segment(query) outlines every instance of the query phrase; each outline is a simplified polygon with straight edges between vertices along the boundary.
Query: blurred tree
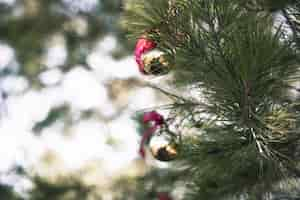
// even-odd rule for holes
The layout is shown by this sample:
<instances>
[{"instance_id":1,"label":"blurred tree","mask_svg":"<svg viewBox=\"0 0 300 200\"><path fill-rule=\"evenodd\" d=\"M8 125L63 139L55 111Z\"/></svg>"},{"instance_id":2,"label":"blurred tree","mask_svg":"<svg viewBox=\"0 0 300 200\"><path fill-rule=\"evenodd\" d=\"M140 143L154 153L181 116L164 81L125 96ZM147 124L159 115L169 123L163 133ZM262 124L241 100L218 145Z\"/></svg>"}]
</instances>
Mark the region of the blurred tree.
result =
<instances>
[{"instance_id":1,"label":"blurred tree","mask_svg":"<svg viewBox=\"0 0 300 200\"><path fill-rule=\"evenodd\" d=\"M21 200L23 199L12 190L11 186L0 184L0 199L7 200Z\"/></svg>"},{"instance_id":2,"label":"blurred tree","mask_svg":"<svg viewBox=\"0 0 300 200\"><path fill-rule=\"evenodd\" d=\"M23 77L29 83L26 91L38 91L56 86L55 84L50 86L43 83L40 78L42 74L54 68L59 70L63 74L67 74L74 66L79 65L83 67L87 70L92 70L87 62L87 56L96 48L98 44L105 36L109 35L115 37L118 45L110 52L111 56L115 59L119 59L123 58L129 54L129 50L133 48L133 44L126 39L124 30L121 29L119 24L123 1L119 0L19 0L10 2L2 0L0 2L0 45L7 45L12 48L15 54L15 60L2 67L0 73L1 78L13 76ZM95 188L87 186L81 182L80 177L65 178L61 180L51 181L44 177L36 176L32 178L34 186L28 195L30 200L69 200L102 199L98 196L91 197ZM52 107L47 116L34 124L32 131L38 135L46 128L55 125L58 121L63 121L64 126L71 126L83 119L91 118L106 122L110 121L117 116L102 117L97 111L89 109L81 111L76 111L80 115L75 120L73 116L74 112L68 103ZM14 192L10 186L0 185L0 199L11 200L16 200L21 199ZM60 62L56 62L55 58L50 58L50 61L55 61L54 65L47 63L47 57L51 48L56 45L60 47L64 50L57 53L61 57ZM9 96L14 96L22 95L25 91L21 91L22 94L6 91ZM111 139L112 146L116 143ZM120 111L115 115L120 115Z\"/></svg>"},{"instance_id":3,"label":"blurred tree","mask_svg":"<svg viewBox=\"0 0 300 200\"><path fill-rule=\"evenodd\" d=\"M87 186L83 183L78 178L74 177L65 177L51 182L51 181L46 179L46 178L41 177L37 176L33 178L34 186L34 187L29 193L29 199L32 200L54 200L52 199L59 200L85 200L90 199L97 200L101 200L101 197L97 196L96 197L93 193L95 189L94 187L88 186Z\"/></svg>"},{"instance_id":4,"label":"blurred tree","mask_svg":"<svg viewBox=\"0 0 300 200\"><path fill-rule=\"evenodd\" d=\"M122 42L114 52L112 52L115 57L120 58L127 54L126 48L130 44L125 40L124 33L120 28L118 23L122 4L122 0L77 1L49 0L27 0L23 1L18 1L10 6L3 3L0 4L0 8L2 9L0 23L0 41L13 47L16 52L17 60L22 64L18 73L33 82L35 87L42 87L37 78L39 74L49 67L44 65L43 58L47 52L47 46L56 36L63 36L63 42L61 43L66 45L67 53L67 57L64 63L60 66L64 71L68 71L76 64L81 64L87 67L86 61L86 57L93 47L95 43L101 39L105 34L112 34L117 36L118 40Z\"/></svg>"}]
</instances>

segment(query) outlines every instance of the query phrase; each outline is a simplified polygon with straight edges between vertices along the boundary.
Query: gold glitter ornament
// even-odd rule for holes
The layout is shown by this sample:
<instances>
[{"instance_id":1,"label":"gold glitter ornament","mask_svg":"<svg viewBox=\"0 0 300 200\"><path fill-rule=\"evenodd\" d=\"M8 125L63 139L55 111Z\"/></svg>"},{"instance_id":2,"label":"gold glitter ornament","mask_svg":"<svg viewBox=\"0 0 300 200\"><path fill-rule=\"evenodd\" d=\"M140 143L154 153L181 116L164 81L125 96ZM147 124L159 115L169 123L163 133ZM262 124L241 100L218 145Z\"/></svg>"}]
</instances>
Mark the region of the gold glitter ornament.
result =
<instances>
[{"instance_id":1,"label":"gold glitter ornament","mask_svg":"<svg viewBox=\"0 0 300 200\"><path fill-rule=\"evenodd\" d=\"M176 159L178 152L177 148L178 146L172 138L171 136L167 135L154 135L151 139L149 144L151 153L152 153L153 157L160 161L165 161L163 162L170 161Z\"/></svg>"},{"instance_id":2,"label":"gold glitter ornament","mask_svg":"<svg viewBox=\"0 0 300 200\"><path fill-rule=\"evenodd\" d=\"M153 49L142 55L142 61L144 65L144 70L147 74L156 75L160 75L167 74L170 70L170 66L166 58L166 57L165 53L156 49Z\"/></svg>"}]
</instances>

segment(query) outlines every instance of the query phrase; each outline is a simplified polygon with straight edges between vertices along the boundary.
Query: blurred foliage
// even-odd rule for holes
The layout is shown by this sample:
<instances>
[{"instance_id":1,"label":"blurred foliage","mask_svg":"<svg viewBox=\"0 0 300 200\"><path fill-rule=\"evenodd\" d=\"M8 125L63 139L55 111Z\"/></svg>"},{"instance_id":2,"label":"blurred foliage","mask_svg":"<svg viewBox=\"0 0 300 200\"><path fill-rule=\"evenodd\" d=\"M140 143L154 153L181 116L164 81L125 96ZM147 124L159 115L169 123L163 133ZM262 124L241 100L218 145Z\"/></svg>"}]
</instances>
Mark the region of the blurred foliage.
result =
<instances>
[{"instance_id":1,"label":"blurred foliage","mask_svg":"<svg viewBox=\"0 0 300 200\"><path fill-rule=\"evenodd\" d=\"M92 194L95 189L95 188L91 186L87 186L83 183L77 178L72 177L62 178L52 182L44 178L37 176L33 178L33 179L35 186L31 191L29 195L30 200L81 200L94 199L101 200L101 198L97 196L97 197L92 198Z\"/></svg>"},{"instance_id":2,"label":"blurred foliage","mask_svg":"<svg viewBox=\"0 0 300 200\"><path fill-rule=\"evenodd\" d=\"M7 200L21 200L23 199L12 190L11 186L0 184L0 199Z\"/></svg>"},{"instance_id":3,"label":"blurred foliage","mask_svg":"<svg viewBox=\"0 0 300 200\"><path fill-rule=\"evenodd\" d=\"M180 175L177 171L166 169L157 169L153 168L148 171L145 175L137 177L123 177L116 181L113 187L118 188L115 193L115 200L138 200L142 199L145 200L156 200L159 193L170 193L177 189L180 193L180 184L183 185L184 177Z\"/></svg>"},{"instance_id":4,"label":"blurred foliage","mask_svg":"<svg viewBox=\"0 0 300 200\"><path fill-rule=\"evenodd\" d=\"M52 125L59 120L61 120L66 116L69 111L70 108L66 105L61 105L63 106L59 106L52 109L51 110L46 118L41 121L36 123L32 129L34 132L39 134L43 129Z\"/></svg>"},{"instance_id":5,"label":"blurred foliage","mask_svg":"<svg viewBox=\"0 0 300 200\"><path fill-rule=\"evenodd\" d=\"M129 44L125 37L124 31L121 30L118 22L122 6L122 0L99 0L93 9L87 10L84 6L88 7L88 1L76 1L48 0L27 0L19 1L10 6L4 4L0 4L0 10L4 10L0 14L0 41L9 45L15 49L18 61L22 64L18 74L26 76L37 87L42 87L36 77L48 67L43 64L42 60L47 50L47 46L56 36L63 36L67 51L67 58L65 63L61 67L64 71L68 71L75 64L81 64L88 67L85 61L86 57L97 42L105 35L110 34L117 36L119 45L111 54L116 58L121 58L128 54L127 48L133 45Z\"/></svg>"},{"instance_id":6,"label":"blurred foliage","mask_svg":"<svg viewBox=\"0 0 300 200\"><path fill-rule=\"evenodd\" d=\"M19 68L16 71L14 67L6 68L0 72L1 77L12 75L18 75L25 78L29 81L29 88L42 89L48 86L41 82L39 75L51 68L44 63L49 47L56 44L64 46L66 50L67 56L64 62L56 67L65 74L75 66L79 64L88 70L90 69L86 61L88 55L95 49L98 42L108 35L116 37L118 45L110 52L112 57L116 59L120 59L129 54L134 45L126 39L125 33L121 28L119 22L123 1L119 0L78 1L57 0L17 0L12 4L7 4L0 1L0 44L6 44L14 49ZM45 127L49 127L59 120L67 117L70 113L68 105L63 105L52 109L46 118L36 124L33 128L34 133L40 133ZM93 111L86 111L92 114ZM9 63L10 66L15 63Z\"/></svg>"},{"instance_id":7,"label":"blurred foliage","mask_svg":"<svg viewBox=\"0 0 300 200\"><path fill-rule=\"evenodd\" d=\"M121 59L128 55L133 50L133 43L127 40L124 30L121 29L119 22L123 4L123 0L97 0L93 1L77 0L17 0L13 3L5 3L5 1L0 1L0 45L7 45L13 49L16 60L9 63L7 68L1 68L0 77L17 76L24 78L29 82L29 89L38 90L51 87L46 85L41 82L40 75L44 72L48 71L53 66L48 66L45 62L49 49L56 44L66 49L66 58L64 62L54 67L64 73L69 72L74 66L82 65L86 70L91 70L86 61L87 57L97 46L102 39L106 36L112 36L117 38L117 46L110 53L114 59ZM80 180L80 176L64 178L53 181L46 178L37 176L32 178L28 176L32 180L34 187L30 192L27 199L34 200L81 200L94 199L101 200L101 197L95 193L95 187L87 185ZM70 105L64 104L51 108L47 116L39 121L33 126L32 131L36 134L40 134L44 129L53 125L59 121L63 121L65 126L70 126L82 119L93 118L105 121L95 110L86 110L79 113L79 118L75 120L72 116ZM4 185L0 185L0 200L20 200L24 198L19 197L10 186ZM109 137L108 141L112 146L116 143ZM10 90L7 95L20 95L18 94L9 94Z\"/></svg>"}]
</instances>

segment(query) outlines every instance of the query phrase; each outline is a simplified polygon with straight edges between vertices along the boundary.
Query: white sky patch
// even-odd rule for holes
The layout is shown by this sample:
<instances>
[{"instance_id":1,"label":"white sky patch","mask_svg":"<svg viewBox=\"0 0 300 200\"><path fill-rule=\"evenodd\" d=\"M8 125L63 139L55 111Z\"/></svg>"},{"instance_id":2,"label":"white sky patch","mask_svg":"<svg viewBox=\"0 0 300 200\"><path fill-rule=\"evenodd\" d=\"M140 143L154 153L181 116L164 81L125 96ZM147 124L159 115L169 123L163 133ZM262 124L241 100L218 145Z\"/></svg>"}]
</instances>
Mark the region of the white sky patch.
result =
<instances>
[{"instance_id":1,"label":"white sky patch","mask_svg":"<svg viewBox=\"0 0 300 200\"><path fill-rule=\"evenodd\" d=\"M135 92L134 95L130 96L130 101L129 99L130 104L129 105L129 109L135 111L148 108L153 107L157 105L155 102L156 102L155 93L153 89L147 88L145 89L140 89Z\"/></svg>"},{"instance_id":2,"label":"white sky patch","mask_svg":"<svg viewBox=\"0 0 300 200\"><path fill-rule=\"evenodd\" d=\"M113 51L117 46L117 40L114 36L110 35L105 36L101 41L100 41L96 47L95 51L100 52L104 54L109 55L111 51Z\"/></svg>"},{"instance_id":3,"label":"white sky patch","mask_svg":"<svg viewBox=\"0 0 300 200\"><path fill-rule=\"evenodd\" d=\"M125 58L120 61L113 60L110 56L101 54L101 52L92 52L88 57L87 62L92 69L94 70L96 75L99 80L104 81L108 80L114 77L115 78L119 78L123 79L128 78L141 76L139 72L138 73L138 68L133 58L134 57L129 57Z\"/></svg>"},{"instance_id":4,"label":"white sky patch","mask_svg":"<svg viewBox=\"0 0 300 200\"><path fill-rule=\"evenodd\" d=\"M62 74L61 70L57 69L52 69L47 71L46 71L41 74L39 78L43 84L48 85L52 85L56 84L62 79L63 73Z\"/></svg>"},{"instance_id":5,"label":"white sky patch","mask_svg":"<svg viewBox=\"0 0 300 200\"><path fill-rule=\"evenodd\" d=\"M139 77L143 77L145 75L143 75L138 71L138 67L133 57L131 56L129 56L120 61L117 61L117 67L116 65L113 72L117 74L116 76L119 78L129 78L135 76Z\"/></svg>"},{"instance_id":6,"label":"white sky patch","mask_svg":"<svg viewBox=\"0 0 300 200\"><path fill-rule=\"evenodd\" d=\"M15 164L17 157L16 153L18 149L18 144L15 142L19 140L19 137L16 135L9 135L6 131L6 133L1 131L0 150L0 155L1 159L0 166L0 172L5 172L11 169L12 165Z\"/></svg>"},{"instance_id":7,"label":"white sky patch","mask_svg":"<svg viewBox=\"0 0 300 200\"><path fill-rule=\"evenodd\" d=\"M94 108L98 108L100 104L105 104L108 100L108 96L106 88L101 84L98 81L91 72L89 72L81 67L76 67L66 74L62 83L63 87L62 93L66 101L71 103L71 105L80 110L82 110Z\"/></svg>"},{"instance_id":8,"label":"white sky patch","mask_svg":"<svg viewBox=\"0 0 300 200\"><path fill-rule=\"evenodd\" d=\"M95 9L98 4L98 0L63 0L64 3L71 11L76 12L82 11L83 12L88 12L94 9Z\"/></svg>"},{"instance_id":9,"label":"white sky patch","mask_svg":"<svg viewBox=\"0 0 300 200\"><path fill-rule=\"evenodd\" d=\"M48 98L41 93L40 93L36 91L30 91L19 97L9 97L7 101L8 113L8 117L11 121L16 123L18 128L22 128L25 130L30 130L36 122L40 121L46 117L51 107L51 103ZM12 127L12 131L13 133L16 129Z\"/></svg>"},{"instance_id":10,"label":"white sky patch","mask_svg":"<svg viewBox=\"0 0 300 200\"><path fill-rule=\"evenodd\" d=\"M7 67L7 66L14 58L15 57L13 49L7 45L1 44L0 45L0 70L1 70L6 67Z\"/></svg>"},{"instance_id":11,"label":"white sky patch","mask_svg":"<svg viewBox=\"0 0 300 200\"><path fill-rule=\"evenodd\" d=\"M135 125L133 120L131 120L131 114L134 114L132 113L125 113L118 118L112 121L109 125L109 131L111 135L112 136L117 139L123 142L124 145L129 147L130 148L136 148L135 145L137 145L137 141L135 139L139 138L138 137L136 134L136 125Z\"/></svg>"},{"instance_id":12,"label":"white sky patch","mask_svg":"<svg viewBox=\"0 0 300 200\"><path fill-rule=\"evenodd\" d=\"M99 105L99 109L101 113L104 117L110 117L116 113L117 111L117 110L113 104L111 103L113 102L108 101L108 98L107 101L106 101Z\"/></svg>"},{"instance_id":13,"label":"white sky patch","mask_svg":"<svg viewBox=\"0 0 300 200\"><path fill-rule=\"evenodd\" d=\"M110 56L98 54L97 52L94 52L90 54L87 59L87 62L92 69L94 70L96 75L99 80L104 81L109 79L113 76L112 69L113 68L115 68L116 62L112 60Z\"/></svg>"},{"instance_id":14,"label":"white sky patch","mask_svg":"<svg viewBox=\"0 0 300 200\"><path fill-rule=\"evenodd\" d=\"M64 166L69 170L77 170L84 166L88 161L96 160L102 159L106 153L108 147L105 143L105 126L97 121L90 120L81 122L70 130L69 136L65 136L58 132L52 129L48 129L44 131L41 137L41 142L45 145L45 149L49 150L57 154L63 161Z\"/></svg>"},{"instance_id":15,"label":"white sky patch","mask_svg":"<svg viewBox=\"0 0 300 200\"><path fill-rule=\"evenodd\" d=\"M128 78L141 76L138 70L138 67L134 60L133 56L126 57L121 60L115 60L111 58L110 52L114 50L117 45L117 41L115 37L111 35L104 37L104 39L98 43L93 51L87 58L87 62L90 67L94 70L96 75L99 80L104 81L113 78L119 78L124 79Z\"/></svg>"},{"instance_id":16,"label":"white sky patch","mask_svg":"<svg viewBox=\"0 0 300 200\"><path fill-rule=\"evenodd\" d=\"M96 120L82 121L70 130L67 136L62 135L59 131L49 128L43 131L40 141L43 145L43 150L54 152L63 162L64 167L66 171L71 170L77 170L85 166L90 161L94 161L98 160L106 164L100 167L103 168L103 172L112 175L125 166L130 163L133 159L137 157L138 145L138 137L136 134L135 125L128 114L126 114L121 116L117 119L111 122L109 126L103 124ZM121 141L121 148L116 149L107 144L106 141L108 134L113 137Z\"/></svg>"},{"instance_id":17,"label":"white sky patch","mask_svg":"<svg viewBox=\"0 0 300 200\"><path fill-rule=\"evenodd\" d=\"M10 94L14 94L21 93L28 88L29 84L27 79L25 77L19 76L6 76L8 77L4 77L0 82L1 82L1 86L5 92L6 91L10 93Z\"/></svg>"},{"instance_id":18,"label":"white sky patch","mask_svg":"<svg viewBox=\"0 0 300 200\"><path fill-rule=\"evenodd\" d=\"M106 166L112 172L114 172L120 169L125 165L130 163L133 159L137 157L138 153L138 143L139 137L136 133L136 126L132 120L131 119L130 113L125 113L125 114L121 116L115 120L110 123L109 128L110 134L115 138L121 141L122 142L120 150L121 151L115 152L116 151L106 152L104 160L106 164L105 168Z\"/></svg>"},{"instance_id":19,"label":"white sky patch","mask_svg":"<svg viewBox=\"0 0 300 200\"><path fill-rule=\"evenodd\" d=\"M5 3L9 5L13 5L16 1L17 0L0 0L0 3Z\"/></svg>"},{"instance_id":20,"label":"white sky patch","mask_svg":"<svg viewBox=\"0 0 300 200\"><path fill-rule=\"evenodd\" d=\"M50 105L50 107L55 107L60 106L65 103L64 96L64 94L62 92L63 88L60 86L55 86L57 87L52 87L46 88L41 91L40 90L41 95L45 97L47 103L48 102Z\"/></svg>"},{"instance_id":21,"label":"white sky patch","mask_svg":"<svg viewBox=\"0 0 300 200\"><path fill-rule=\"evenodd\" d=\"M25 167L29 166L33 163L38 161L43 152L43 150L33 134L30 132L25 130L13 121L9 119L2 119L0 127L1 136L0 145L0 155L1 159L0 166L0 172L7 172L15 164Z\"/></svg>"},{"instance_id":22,"label":"white sky patch","mask_svg":"<svg viewBox=\"0 0 300 200\"><path fill-rule=\"evenodd\" d=\"M44 64L50 68L51 68L62 65L65 63L67 56L67 51L65 46L62 42L58 43L59 42L54 42L55 44L47 49L46 56L44 62Z\"/></svg>"}]
</instances>

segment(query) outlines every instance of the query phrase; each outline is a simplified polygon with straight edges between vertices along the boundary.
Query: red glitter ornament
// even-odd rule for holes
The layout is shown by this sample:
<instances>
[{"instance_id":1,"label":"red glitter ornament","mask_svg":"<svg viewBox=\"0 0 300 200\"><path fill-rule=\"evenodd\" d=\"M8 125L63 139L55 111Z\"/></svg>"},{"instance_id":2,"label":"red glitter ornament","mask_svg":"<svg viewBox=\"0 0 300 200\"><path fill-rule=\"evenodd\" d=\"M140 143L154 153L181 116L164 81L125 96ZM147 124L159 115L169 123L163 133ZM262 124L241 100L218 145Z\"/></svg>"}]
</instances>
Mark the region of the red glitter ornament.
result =
<instances>
[{"instance_id":1,"label":"red glitter ornament","mask_svg":"<svg viewBox=\"0 0 300 200\"><path fill-rule=\"evenodd\" d=\"M135 57L135 59L139 67L139 71L144 74L149 74L145 71L144 67L145 67L142 57L142 55L150 51L156 47L157 46L155 42L152 40L144 38L139 38L137 42L135 48L135 53L134 51Z\"/></svg>"}]
</instances>

